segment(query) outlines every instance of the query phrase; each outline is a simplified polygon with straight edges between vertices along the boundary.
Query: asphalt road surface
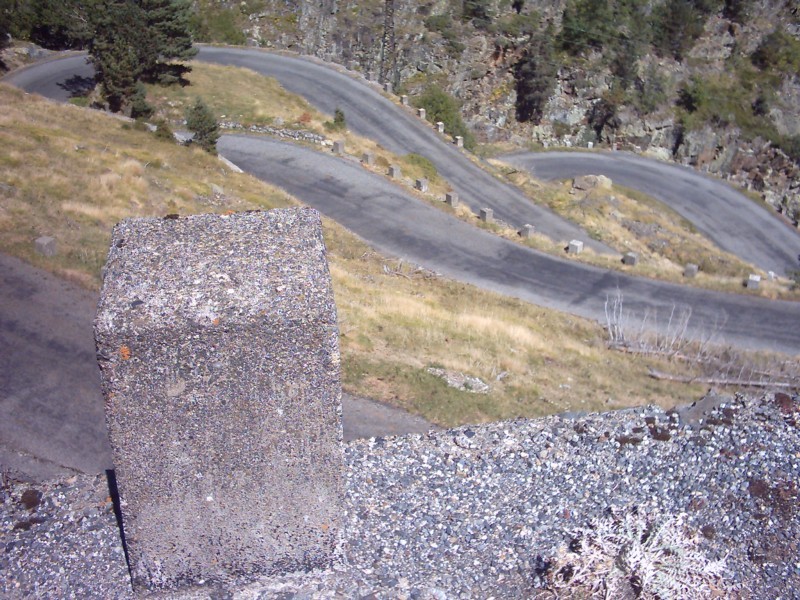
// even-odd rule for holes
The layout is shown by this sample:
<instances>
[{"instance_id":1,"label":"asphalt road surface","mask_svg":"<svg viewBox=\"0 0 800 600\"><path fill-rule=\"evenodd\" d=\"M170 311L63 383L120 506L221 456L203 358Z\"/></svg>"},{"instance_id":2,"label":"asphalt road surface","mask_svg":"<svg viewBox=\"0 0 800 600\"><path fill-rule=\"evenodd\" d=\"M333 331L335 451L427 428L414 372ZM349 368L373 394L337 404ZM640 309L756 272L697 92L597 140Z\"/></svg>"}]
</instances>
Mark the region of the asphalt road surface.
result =
<instances>
[{"instance_id":1,"label":"asphalt road surface","mask_svg":"<svg viewBox=\"0 0 800 600\"><path fill-rule=\"evenodd\" d=\"M112 467L105 425L99 373L96 359L92 327L98 295L6 255L0 254L0 469L8 469L14 475L40 480L81 472L95 474ZM343 398L343 426L345 440L367 437L426 432L435 428L423 419L384 404L346 394Z\"/></svg>"},{"instance_id":2,"label":"asphalt road surface","mask_svg":"<svg viewBox=\"0 0 800 600\"><path fill-rule=\"evenodd\" d=\"M546 306L603 321L608 297L622 294L630 321L666 319L674 312L692 311L692 335L701 336L722 326L718 340L745 347L800 352L800 304L770 301L741 295L723 294L633 277L541 254L474 228L416 200L380 177L372 176L345 160L270 140L240 136L224 136L219 145L222 154L263 179L276 184L335 219L384 252L405 258L454 278ZM276 77L289 89L305 96L325 110L345 105L352 129L373 137L390 149L416 151L436 159L445 155L442 164L457 163L467 178L463 185L471 187L471 178L495 180L467 160L451 145L442 142L438 135L367 86L345 74L311 61L253 50L202 47L200 59L244 66ZM13 74L8 80L16 86L64 99L92 73L82 54L41 63Z\"/></svg>"},{"instance_id":3,"label":"asphalt road surface","mask_svg":"<svg viewBox=\"0 0 800 600\"><path fill-rule=\"evenodd\" d=\"M505 162L528 170L537 178L546 180L565 179L588 174L606 175L614 182L643 192L665 203L693 224L697 230L720 247L765 270L783 276L788 268L797 268L800 251L800 233L772 213L722 182L683 166L647 159L625 152L599 153L549 152L545 153L516 153L500 157Z\"/></svg>"},{"instance_id":4,"label":"asphalt road surface","mask_svg":"<svg viewBox=\"0 0 800 600\"><path fill-rule=\"evenodd\" d=\"M744 347L800 353L800 303L767 300L750 296L720 293L631 276L543 254L479 229L421 201L390 181L367 171L354 161L263 137L226 134L217 145L221 153L246 171L279 186L343 225L385 254L403 258L449 277L531 302L604 322L606 299L621 294L629 323L639 323L647 313L651 322L665 324L671 314L690 311L692 316L690 332L700 339L722 326L716 340Z\"/></svg>"},{"instance_id":5,"label":"asphalt road surface","mask_svg":"<svg viewBox=\"0 0 800 600\"><path fill-rule=\"evenodd\" d=\"M376 141L389 150L399 154L418 153L432 161L439 172L459 194L460 198L476 212L483 207L493 208L495 217L519 228L526 223L535 225L538 231L558 241L583 240L586 246L601 252L614 253L610 248L588 237L582 229L556 215L546 208L535 205L517 189L502 182L470 162L461 151L408 110L401 109L363 81L330 67L306 59L279 55L251 49L201 46L197 59L202 61L248 68L264 75L274 77L288 90L304 97L313 105L331 115L338 106L344 110L349 130ZM53 99L66 100L89 84L94 72L83 54L74 54L67 57L43 62L8 75L3 81Z\"/></svg>"}]
</instances>

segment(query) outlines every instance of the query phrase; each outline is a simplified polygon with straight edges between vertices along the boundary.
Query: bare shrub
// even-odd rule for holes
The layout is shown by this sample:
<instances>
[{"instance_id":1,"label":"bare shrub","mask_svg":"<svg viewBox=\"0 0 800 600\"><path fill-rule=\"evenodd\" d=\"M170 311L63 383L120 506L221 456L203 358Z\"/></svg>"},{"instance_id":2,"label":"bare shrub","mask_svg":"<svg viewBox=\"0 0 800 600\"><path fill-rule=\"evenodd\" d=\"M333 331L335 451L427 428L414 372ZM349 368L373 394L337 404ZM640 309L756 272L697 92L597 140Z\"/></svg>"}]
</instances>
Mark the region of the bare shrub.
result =
<instances>
[{"instance_id":1,"label":"bare shrub","mask_svg":"<svg viewBox=\"0 0 800 600\"><path fill-rule=\"evenodd\" d=\"M680 309L673 306L665 316L649 310L642 315L635 315L624 309L623 294L619 290L615 295L607 297L605 303L606 328L609 346L614 349L637 354L665 357L682 365L682 373L664 373L650 368L650 374L653 378L688 383L706 383L715 385L757 388L800 389L800 362L774 356L745 351L715 343L717 337L724 327L726 320L721 314L715 322L702 327L691 323L692 313L689 307Z\"/></svg>"},{"instance_id":2,"label":"bare shrub","mask_svg":"<svg viewBox=\"0 0 800 600\"><path fill-rule=\"evenodd\" d=\"M593 520L589 527L577 529L570 547L560 549L548 574L548 583L551 589L583 593L588 598L617 598L634 597L646 600L665 598L679 598L690 600L726 596L723 577L725 570L725 560L709 560L700 547L700 536L686 526L685 515L662 517L634 512Z\"/></svg>"}]
</instances>

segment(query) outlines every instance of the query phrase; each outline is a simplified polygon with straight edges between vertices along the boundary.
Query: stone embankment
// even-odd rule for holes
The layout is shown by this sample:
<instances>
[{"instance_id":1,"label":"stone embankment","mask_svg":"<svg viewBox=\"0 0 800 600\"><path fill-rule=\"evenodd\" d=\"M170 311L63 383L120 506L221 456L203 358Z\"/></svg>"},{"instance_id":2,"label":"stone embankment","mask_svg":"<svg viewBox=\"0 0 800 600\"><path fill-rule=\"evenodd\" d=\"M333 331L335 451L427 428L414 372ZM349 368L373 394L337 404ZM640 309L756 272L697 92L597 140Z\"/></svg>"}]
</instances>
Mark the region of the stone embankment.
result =
<instances>
[{"instance_id":1,"label":"stone embankment","mask_svg":"<svg viewBox=\"0 0 800 600\"><path fill-rule=\"evenodd\" d=\"M800 410L797 397L779 394L760 397L713 398L673 413L650 407L612 413L563 416L489 424L427 434L353 442L345 446L345 512L338 564L330 570L263 579L243 586L233 579L170 597L201 598L485 598L538 597L567 576L590 564L590 555L580 553L580 541L620 524L611 552L632 548L636 535L626 539L623 525L640 516L665 526L677 524L672 542L688 550L675 565L687 571L695 583L694 595L703 590L730 598L796 598L800 596ZM106 477L77 476L40 485L5 482L0 492L0 595L9 598L134 598ZM692 572L692 556L703 558L708 572Z\"/></svg>"}]
</instances>

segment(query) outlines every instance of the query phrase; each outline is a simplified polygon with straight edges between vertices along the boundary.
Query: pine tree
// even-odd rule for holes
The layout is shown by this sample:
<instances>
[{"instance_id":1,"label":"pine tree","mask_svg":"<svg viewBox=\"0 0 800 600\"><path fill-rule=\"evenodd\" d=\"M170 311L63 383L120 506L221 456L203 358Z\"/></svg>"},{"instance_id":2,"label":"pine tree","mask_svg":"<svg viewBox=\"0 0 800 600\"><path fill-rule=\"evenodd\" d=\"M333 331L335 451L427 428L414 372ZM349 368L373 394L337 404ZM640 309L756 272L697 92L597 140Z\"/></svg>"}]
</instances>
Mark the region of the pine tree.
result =
<instances>
[{"instance_id":1,"label":"pine tree","mask_svg":"<svg viewBox=\"0 0 800 600\"><path fill-rule=\"evenodd\" d=\"M72 49L82 49L89 43L93 35L92 25L90 15L94 12L95 4L93 0L32 0L30 6L32 20L29 36L30 40L44 47L55 50Z\"/></svg>"},{"instance_id":2,"label":"pine tree","mask_svg":"<svg viewBox=\"0 0 800 600\"><path fill-rule=\"evenodd\" d=\"M600 50L613 39L612 29L614 22L612 8L607 0L574 0L565 7L562 18L562 27L559 37L560 46L569 53L576 56L591 48Z\"/></svg>"},{"instance_id":3,"label":"pine tree","mask_svg":"<svg viewBox=\"0 0 800 600\"><path fill-rule=\"evenodd\" d=\"M220 136L218 124L212 112L202 99L197 97L194 105L187 109L186 114L186 121L187 129L195 134L191 143L196 143L209 153L216 154L216 143Z\"/></svg>"},{"instance_id":4,"label":"pine tree","mask_svg":"<svg viewBox=\"0 0 800 600\"><path fill-rule=\"evenodd\" d=\"M11 8L9 0L0 0L0 50L4 49L10 42L11 28ZM3 67L2 61L0 61L0 69L4 68Z\"/></svg>"},{"instance_id":5,"label":"pine tree","mask_svg":"<svg viewBox=\"0 0 800 600\"><path fill-rule=\"evenodd\" d=\"M191 0L140 0L140 4L146 16L146 26L153 42L154 52L150 55L144 69L144 76L147 81L155 83L168 84L180 82L185 74L192 70L189 66L175 63L189 60L197 54L197 49L193 47L190 26Z\"/></svg>"},{"instance_id":6,"label":"pine tree","mask_svg":"<svg viewBox=\"0 0 800 600\"><path fill-rule=\"evenodd\" d=\"M541 120L545 107L554 87L557 72L557 68L554 62L554 55L552 43L552 30L549 26L547 31L532 38L530 45L522 59L515 66L514 71L517 95L516 104L516 116L518 121L538 124Z\"/></svg>"},{"instance_id":7,"label":"pine tree","mask_svg":"<svg viewBox=\"0 0 800 600\"><path fill-rule=\"evenodd\" d=\"M103 4L95 25L95 34L90 44L89 53L91 62L95 65L97 83L101 85L103 93L111 111L116 112L127 110L143 73L144 59L152 48L146 28L142 26L146 17L140 6L134 0L110 1Z\"/></svg>"},{"instance_id":8,"label":"pine tree","mask_svg":"<svg viewBox=\"0 0 800 600\"><path fill-rule=\"evenodd\" d=\"M193 46L189 26L190 0L99 0L94 27L94 37L90 44L90 57L96 68L97 80L101 85L110 109L115 112L131 108L138 82L143 81L165 84L176 83L191 69L187 66L173 62L188 60L198 52Z\"/></svg>"}]
</instances>

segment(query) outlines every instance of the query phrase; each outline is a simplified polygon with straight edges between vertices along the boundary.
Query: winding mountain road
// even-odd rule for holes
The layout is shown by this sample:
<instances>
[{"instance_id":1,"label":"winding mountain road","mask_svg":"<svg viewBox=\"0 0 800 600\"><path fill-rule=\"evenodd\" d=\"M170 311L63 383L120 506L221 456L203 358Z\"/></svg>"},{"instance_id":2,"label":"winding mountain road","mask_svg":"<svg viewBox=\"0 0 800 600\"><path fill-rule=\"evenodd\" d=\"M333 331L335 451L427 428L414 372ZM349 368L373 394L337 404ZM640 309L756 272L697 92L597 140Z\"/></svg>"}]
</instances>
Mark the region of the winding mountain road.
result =
<instances>
[{"instance_id":1,"label":"winding mountain road","mask_svg":"<svg viewBox=\"0 0 800 600\"><path fill-rule=\"evenodd\" d=\"M344 109L349 130L374 140L392 152L400 154L418 153L432 161L441 175L454 187L461 199L476 211L484 207L492 208L496 217L516 227L529 223L556 241L584 240L585 245L603 253L615 253L612 249L588 237L582 229L556 215L546 208L536 206L517 189L500 181L487 172L473 165L455 145L448 143L426 123L391 102L375 89L336 69L308 60L249 49L200 46L197 60L247 68L266 76L274 77L288 90L304 97L313 105L331 115L338 106ZM65 101L88 84L94 75L93 67L86 62L85 55L78 53L62 58L43 62L9 75L4 81L31 92L55 99Z\"/></svg>"},{"instance_id":2,"label":"winding mountain road","mask_svg":"<svg viewBox=\"0 0 800 600\"><path fill-rule=\"evenodd\" d=\"M537 178L546 180L565 179L588 174L603 174L611 178L613 182L639 190L665 203L693 224L696 229L721 248L763 269L783 275L788 268L797 267L797 260L800 253L800 233L776 216L724 183L683 166L655 161L624 152L602 153L549 152L545 153L516 153L498 157L503 161L529 171Z\"/></svg>"},{"instance_id":3,"label":"winding mountain road","mask_svg":"<svg viewBox=\"0 0 800 600\"><path fill-rule=\"evenodd\" d=\"M603 321L606 298L621 293L631 322L656 314L666 320L673 310L692 312L691 334L701 336L723 324L717 340L745 347L800 353L800 304L739 295L725 294L639 278L545 255L481 231L425 204L383 178L369 173L352 161L264 138L234 135L222 137L219 147L222 154L253 174L279 186L338 221L384 253L406 258L453 278L550 307ZM202 47L199 59L247 67L278 78L287 89L302 94L322 109L331 112L336 105L345 107L350 128L395 151L414 151L429 157L464 197L480 190L481 206L496 206L495 214L511 223L540 222L528 217L537 208L515 190L479 169L422 123L358 80L311 61L252 50ZM63 100L73 87L92 72L80 55L39 64L15 74L6 81L27 89ZM555 229L562 220L552 215Z\"/></svg>"}]
</instances>

